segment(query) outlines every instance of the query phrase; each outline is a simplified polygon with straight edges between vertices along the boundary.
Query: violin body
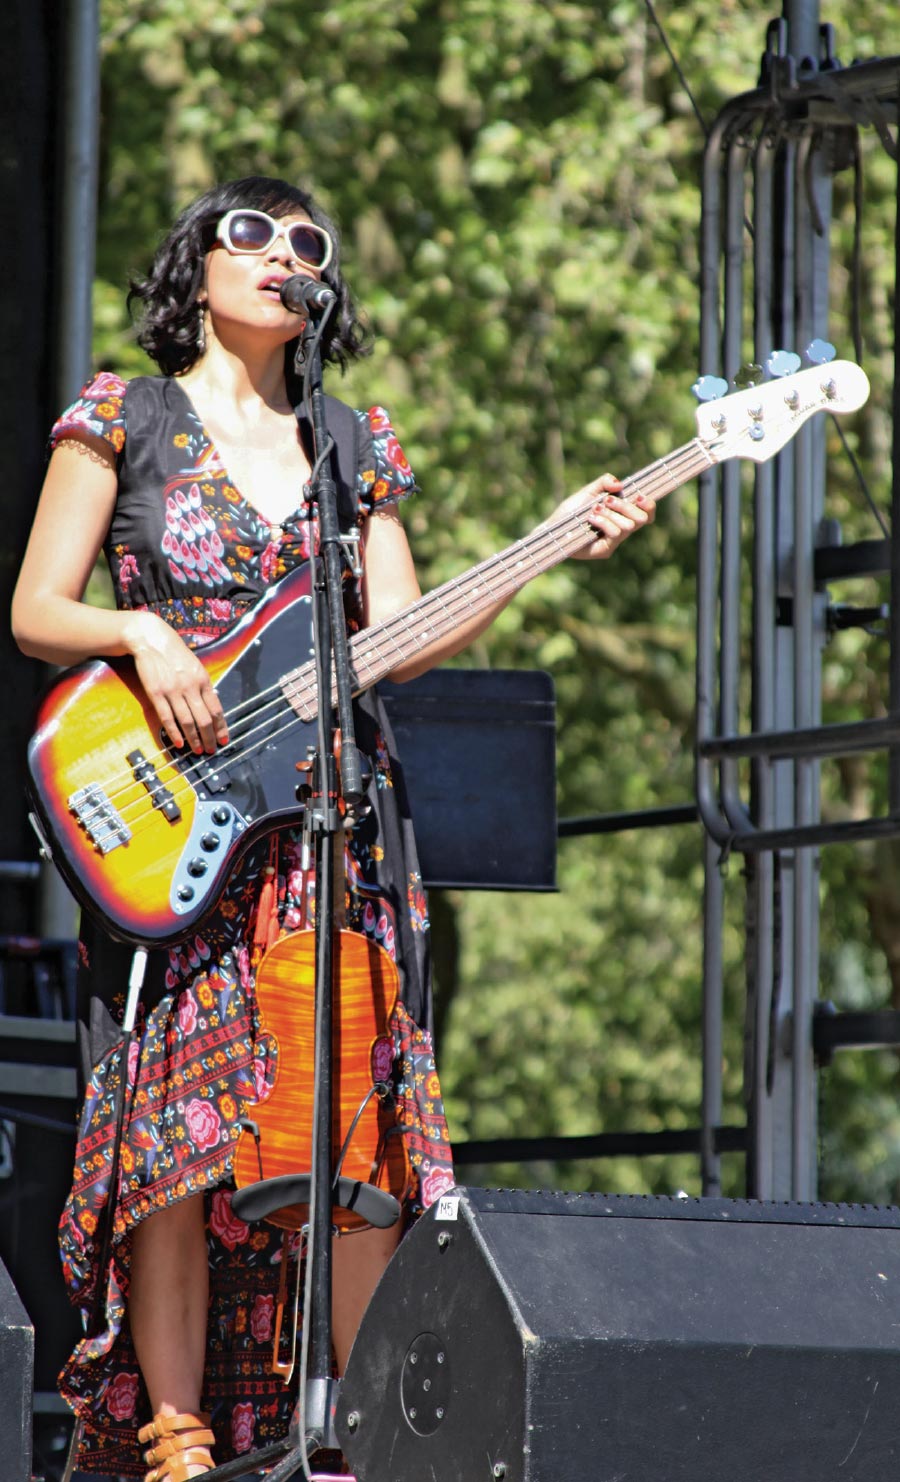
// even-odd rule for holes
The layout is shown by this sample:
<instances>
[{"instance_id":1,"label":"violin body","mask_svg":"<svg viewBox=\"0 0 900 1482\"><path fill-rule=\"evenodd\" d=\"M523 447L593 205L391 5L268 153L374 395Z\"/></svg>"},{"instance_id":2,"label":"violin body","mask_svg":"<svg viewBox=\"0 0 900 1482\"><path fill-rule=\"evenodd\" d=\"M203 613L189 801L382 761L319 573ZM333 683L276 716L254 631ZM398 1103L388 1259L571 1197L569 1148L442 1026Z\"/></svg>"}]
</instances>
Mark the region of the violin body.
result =
<instances>
[{"instance_id":1,"label":"violin body","mask_svg":"<svg viewBox=\"0 0 900 1482\"><path fill-rule=\"evenodd\" d=\"M257 973L256 992L261 1029L277 1040L278 1064L272 1093L249 1110L260 1137L243 1128L236 1145L234 1175L238 1189L262 1179L310 1171L312 1155L315 1012L315 931L303 930L282 937L265 953ZM399 992L397 968L385 950L360 933L343 930L334 934L333 1055L333 1149L336 1158L355 1116L375 1083L389 1079L393 1050L391 1018ZM379 1187L402 1202L410 1179L409 1157L392 1108L376 1094L370 1098L355 1127L340 1170L343 1176ZM294 1205L266 1216L281 1229L299 1229L308 1219L308 1206ZM361 1229L366 1223L352 1211L335 1206L332 1221L341 1230Z\"/></svg>"}]
</instances>

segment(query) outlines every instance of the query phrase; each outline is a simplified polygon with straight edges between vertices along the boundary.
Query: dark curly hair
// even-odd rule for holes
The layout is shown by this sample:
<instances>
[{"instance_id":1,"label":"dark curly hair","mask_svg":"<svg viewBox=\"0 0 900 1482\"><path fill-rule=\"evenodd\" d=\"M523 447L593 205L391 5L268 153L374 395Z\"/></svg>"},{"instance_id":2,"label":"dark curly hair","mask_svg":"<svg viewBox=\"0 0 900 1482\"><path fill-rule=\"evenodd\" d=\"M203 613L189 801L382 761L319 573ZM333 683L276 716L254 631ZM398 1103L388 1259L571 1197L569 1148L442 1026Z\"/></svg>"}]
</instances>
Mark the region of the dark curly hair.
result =
<instances>
[{"instance_id":1,"label":"dark curly hair","mask_svg":"<svg viewBox=\"0 0 900 1482\"><path fill-rule=\"evenodd\" d=\"M202 286L205 256L214 246L218 221L229 210L243 208L262 210L277 218L301 210L329 233L335 246L332 258L321 277L337 294L337 304L325 328L320 348L323 360L338 363L343 371L349 360L369 353L365 331L358 318L340 268L340 237L336 226L309 193L281 179L251 175L213 187L185 209L159 247L147 277L132 279L128 300L130 310L136 301L142 305L138 341L165 375L176 375L189 369L201 352L197 296ZM287 381L292 379L296 339L284 347Z\"/></svg>"}]
</instances>

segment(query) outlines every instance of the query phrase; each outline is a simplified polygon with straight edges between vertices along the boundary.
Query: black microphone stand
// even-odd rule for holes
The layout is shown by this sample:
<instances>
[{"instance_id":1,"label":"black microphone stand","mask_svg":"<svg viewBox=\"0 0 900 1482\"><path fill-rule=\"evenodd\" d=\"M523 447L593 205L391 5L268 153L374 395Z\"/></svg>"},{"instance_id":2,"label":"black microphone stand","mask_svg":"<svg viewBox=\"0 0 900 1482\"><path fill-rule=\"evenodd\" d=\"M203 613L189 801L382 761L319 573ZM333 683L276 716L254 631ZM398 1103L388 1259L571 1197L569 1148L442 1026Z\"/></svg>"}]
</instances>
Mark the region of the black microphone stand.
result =
<instances>
[{"instance_id":1,"label":"black microphone stand","mask_svg":"<svg viewBox=\"0 0 900 1482\"><path fill-rule=\"evenodd\" d=\"M299 339L295 368L303 380L303 399L294 409L302 434L307 424L312 465L308 492L309 518L318 517L319 551L313 552L312 617L317 700L317 739L305 804L307 831L316 838L315 999L314 1085L311 1169L246 1185L233 1194L233 1207L241 1218L254 1220L298 1203L308 1203L307 1253L298 1401L287 1439L227 1462L206 1473L210 1482L236 1482L258 1476L259 1467L275 1464L266 1474L267 1482L290 1482L301 1474L309 1482L316 1482L308 1461L317 1450L339 1450L334 1428L337 1384L332 1376L332 1334L331 1317L333 1208L336 1203L353 1209L368 1223L386 1229L401 1215L399 1202L386 1191L335 1175L332 1141L334 988L335 984L335 847L344 827L338 801L352 823L364 801L364 785L353 720L353 684L343 602L341 536L332 466L333 443L326 425L320 349L322 334L337 300L324 284L303 283L299 294L281 292L285 306L308 315ZM340 735L340 782L336 757L335 711Z\"/></svg>"},{"instance_id":2,"label":"black microphone stand","mask_svg":"<svg viewBox=\"0 0 900 1482\"><path fill-rule=\"evenodd\" d=\"M308 494L310 517L318 516L319 553L313 551L312 622L317 698L317 742L306 809L306 827L316 840L315 991L314 1100L306 1275L298 1402L287 1444L252 1453L209 1474L216 1482L247 1475L247 1468L279 1451L283 1459L267 1474L268 1482L289 1482L299 1468L311 1479L308 1457L320 1449L338 1449L333 1420L336 1396L332 1370L332 1328L331 1324L333 1204L342 1192L334 1188L332 1133L333 1081L333 1008L335 965L335 848L343 847L340 797L351 820L364 798L362 770L356 745L352 703L353 687L343 602L341 545L336 486L332 473L332 442L326 425L320 349L322 334L336 300L328 293L309 303L308 318L300 336L295 368L303 377L303 399L294 410L299 422L308 424L312 466ZM234 1197L256 1200L258 1191L267 1199L263 1184L247 1187ZM340 733L340 782L337 775L334 711ZM322 312L317 322L311 309ZM251 1218L251 1201L244 1212Z\"/></svg>"},{"instance_id":3,"label":"black microphone stand","mask_svg":"<svg viewBox=\"0 0 900 1482\"><path fill-rule=\"evenodd\" d=\"M353 685L345 621L337 492L331 466L331 443L325 419L320 340L334 303L327 304L318 325L311 315L301 333L298 357L303 363L304 401L309 417L313 459L309 500L318 517L319 547L313 586L313 631L317 686L317 752L314 765L309 824L316 841L315 1067L312 1170L299 1413L302 1452L337 1445L333 1432L331 1298L332 1289L331 1246L333 1222L333 1154L332 1143L333 1059L332 1047L335 919L334 880L335 849L343 846L339 794L351 816L363 800L362 770L356 745L352 704ZM338 787L332 707L334 699L340 733L340 782Z\"/></svg>"}]
</instances>

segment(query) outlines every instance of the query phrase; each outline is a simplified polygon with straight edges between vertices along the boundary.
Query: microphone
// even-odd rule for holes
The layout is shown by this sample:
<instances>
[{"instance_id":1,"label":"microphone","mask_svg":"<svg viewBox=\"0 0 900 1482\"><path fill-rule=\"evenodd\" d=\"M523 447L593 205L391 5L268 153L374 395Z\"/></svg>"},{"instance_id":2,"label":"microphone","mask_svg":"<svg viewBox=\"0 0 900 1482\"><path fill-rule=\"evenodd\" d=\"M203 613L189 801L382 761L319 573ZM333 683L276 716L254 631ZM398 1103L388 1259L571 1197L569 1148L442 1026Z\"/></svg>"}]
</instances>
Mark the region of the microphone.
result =
<instances>
[{"instance_id":1,"label":"microphone","mask_svg":"<svg viewBox=\"0 0 900 1482\"><path fill-rule=\"evenodd\" d=\"M290 277L283 282L279 291L279 296L284 307L293 313L310 315L316 312L323 312L336 302L336 293L324 283L298 274Z\"/></svg>"}]
</instances>

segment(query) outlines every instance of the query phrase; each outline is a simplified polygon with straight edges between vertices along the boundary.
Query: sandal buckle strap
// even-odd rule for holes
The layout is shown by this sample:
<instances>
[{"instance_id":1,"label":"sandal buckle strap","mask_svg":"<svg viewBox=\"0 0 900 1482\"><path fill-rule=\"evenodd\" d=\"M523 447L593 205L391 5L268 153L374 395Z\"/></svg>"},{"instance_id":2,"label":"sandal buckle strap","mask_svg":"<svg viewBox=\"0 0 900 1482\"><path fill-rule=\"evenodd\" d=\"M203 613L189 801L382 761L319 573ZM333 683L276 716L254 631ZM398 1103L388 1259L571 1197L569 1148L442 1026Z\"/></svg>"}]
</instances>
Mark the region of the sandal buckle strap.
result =
<instances>
[{"instance_id":1,"label":"sandal buckle strap","mask_svg":"<svg viewBox=\"0 0 900 1482\"><path fill-rule=\"evenodd\" d=\"M159 1413L150 1423L139 1430L138 1438L141 1443L159 1442L145 1451L144 1459L151 1466L145 1477L145 1482L188 1482L188 1468L202 1467L204 1472L213 1470L214 1464L208 1448L216 1440L209 1426L210 1415L185 1413L170 1415Z\"/></svg>"}]
</instances>

